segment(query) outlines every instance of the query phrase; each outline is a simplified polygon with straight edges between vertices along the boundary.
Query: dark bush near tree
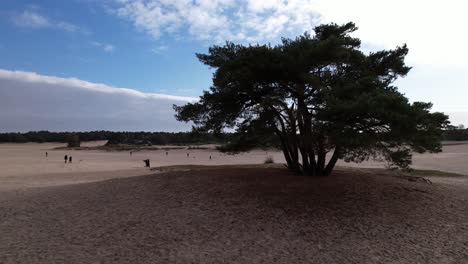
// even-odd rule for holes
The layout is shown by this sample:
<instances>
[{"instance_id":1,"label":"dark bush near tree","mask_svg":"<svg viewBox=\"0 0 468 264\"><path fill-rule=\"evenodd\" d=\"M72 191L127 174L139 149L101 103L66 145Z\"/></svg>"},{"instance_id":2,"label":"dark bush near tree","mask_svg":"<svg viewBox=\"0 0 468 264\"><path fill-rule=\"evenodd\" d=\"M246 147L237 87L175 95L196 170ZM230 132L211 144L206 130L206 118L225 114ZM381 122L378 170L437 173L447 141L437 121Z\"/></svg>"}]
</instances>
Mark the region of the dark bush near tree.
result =
<instances>
[{"instance_id":1,"label":"dark bush near tree","mask_svg":"<svg viewBox=\"0 0 468 264\"><path fill-rule=\"evenodd\" d=\"M80 143L80 139L78 135L74 133L70 134L69 133L67 140L67 146L70 147L80 147L81 141Z\"/></svg>"},{"instance_id":2,"label":"dark bush near tree","mask_svg":"<svg viewBox=\"0 0 468 264\"><path fill-rule=\"evenodd\" d=\"M272 156L267 156L264 161L264 164L273 164L274 162L274 160Z\"/></svg>"},{"instance_id":3,"label":"dark bush near tree","mask_svg":"<svg viewBox=\"0 0 468 264\"><path fill-rule=\"evenodd\" d=\"M284 39L278 46L262 45L238 45L228 42L223 46L212 46L206 54L197 54L198 59L215 70L212 87L201 96L199 101L182 106L174 106L177 120L188 122L192 121L198 131L218 132L226 128L236 129L240 140L232 146L245 150L255 146L256 140L241 140L252 138L247 135L263 134L275 134L281 146L288 167L299 174L310 175L329 175L339 159L359 162L374 156L379 156L400 167L410 166L412 152L440 152L443 129L448 125L448 117L441 113L430 113L431 103L411 102L392 85L396 79L406 75L411 69L403 63L409 49L404 45L391 50L383 50L367 54L359 50L361 41L349 35L358 29L352 22L344 25L329 24L316 27L314 35L305 34L294 39Z\"/></svg>"}]
</instances>

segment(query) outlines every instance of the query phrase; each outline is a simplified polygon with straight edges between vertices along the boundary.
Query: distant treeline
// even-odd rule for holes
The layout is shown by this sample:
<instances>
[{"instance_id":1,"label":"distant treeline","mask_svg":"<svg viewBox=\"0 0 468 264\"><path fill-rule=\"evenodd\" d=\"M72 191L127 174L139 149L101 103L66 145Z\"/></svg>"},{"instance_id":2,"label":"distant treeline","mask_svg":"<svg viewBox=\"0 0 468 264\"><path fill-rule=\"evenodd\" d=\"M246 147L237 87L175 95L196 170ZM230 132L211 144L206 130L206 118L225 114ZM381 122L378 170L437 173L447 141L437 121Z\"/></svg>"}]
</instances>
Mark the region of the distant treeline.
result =
<instances>
[{"instance_id":1,"label":"distant treeline","mask_svg":"<svg viewBox=\"0 0 468 264\"><path fill-rule=\"evenodd\" d=\"M183 132L172 133L168 132L120 132L102 131L80 132L60 132L38 131L31 131L33 132L19 133L0 133L0 142L22 143L27 142L36 142L40 143L47 142L59 142L68 143L71 135L77 135L80 141L89 141L108 140L108 144L126 144L149 145L161 145L174 144L178 145L187 144L207 144L211 143L220 144L228 143L235 135L231 133L221 133L217 134L209 133Z\"/></svg>"},{"instance_id":2,"label":"distant treeline","mask_svg":"<svg viewBox=\"0 0 468 264\"><path fill-rule=\"evenodd\" d=\"M455 128L444 131L443 137L445 141L468 141L468 129L462 128Z\"/></svg>"},{"instance_id":3,"label":"distant treeline","mask_svg":"<svg viewBox=\"0 0 468 264\"><path fill-rule=\"evenodd\" d=\"M231 142L235 143L241 141L244 143L250 140L255 141L265 141L260 143L261 146L274 146L278 145L277 140L269 135L251 135L246 138L233 133L220 133L216 134L210 133L182 132L173 133L167 132L120 132L102 131L80 132L59 132L37 131L22 133L0 133L0 142L20 143L31 142L36 142L40 143L47 142L58 142L67 143L72 135L77 135L80 141L89 141L108 140L108 144L131 144L142 145L146 144L157 145L164 145L173 144L177 145L190 144L226 144ZM468 129L462 128L452 128L444 131L443 140L448 141L468 141Z\"/></svg>"}]
</instances>

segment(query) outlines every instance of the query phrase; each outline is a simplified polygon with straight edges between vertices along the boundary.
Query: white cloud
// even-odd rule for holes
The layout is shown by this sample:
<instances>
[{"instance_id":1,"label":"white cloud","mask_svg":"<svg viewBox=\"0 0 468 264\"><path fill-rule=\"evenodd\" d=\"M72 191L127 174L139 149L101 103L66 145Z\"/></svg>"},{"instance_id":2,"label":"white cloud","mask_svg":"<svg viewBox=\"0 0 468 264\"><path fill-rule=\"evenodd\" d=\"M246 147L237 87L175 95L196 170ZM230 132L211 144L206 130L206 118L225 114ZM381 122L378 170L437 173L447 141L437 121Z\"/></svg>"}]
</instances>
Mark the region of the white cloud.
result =
<instances>
[{"instance_id":1,"label":"white cloud","mask_svg":"<svg viewBox=\"0 0 468 264\"><path fill-rule=\"evenodd\" d=\"M251 0L247 1L233 0L198 0L194 1L182 0L164 1L156 0L115 0L116 4L115 11L117 15L130 21L140 30L146 32L157 39L166 34L178 34L185 30L194 38L202 40L213 40L217 42L222 42L226 40L237 41L265 41L277 37L280 32L299 33L303 33L304 29L310 30L310 25L315 24L319 16L314 10L309 0L303 0L285 1L281 0L271 1L261 1Z\"/></svg>"},{"instance_id":2,"label":"white cloud","mask_svg":"<svg viewBox=\"0 0 468 264\"><path fill-rule=\"evenodd\" d=\"M33 12L31 11L24 11L23 13L13 18L14 23L18 26L23 27L38 28L49 27L52 25L51 24L48 18L41 15Z\"/></svg>"},{"instance_id":3,"label":"white cloud","mask_svg":"<svg viewBox=\"0 0 468 264\"><path fill-rule=\"evenodd\" d=\"M113 45L107 44L106 43L103 47L103 50L107 52L111 52L115 50L113 49L115 49Z\"/></svg>"},{"instance_id":4,"label":"white cloud","mask_svg":"<svg viewBox=\"0 0 468 264\"><path fill-rule=\"evenodd\" d=\"M182 105L188 102L197 100L195 98L149 93L145 93L131 89L111 87L103 84L93 83L73 78L62 78L51 76L46 76L31 72L0 70L0 130L5 131L52 130L56 131L101 130L138 131L174 131L189 130L190 126L175 120L172 104Z\"/></svg>"},{"instance_id":5,"label":"white cloud","mask_svg":"<svg viewBox=\"0 0 468 264\"><path fill-rule=\"evenodd\" d=\"M393 48L406 42L410 50L408 58L409 63L415 63L428 65L457 66L468 66L468 50L466 46L468 35L464 33L468 24L468 17L465 12L468 8L468 2L464 0L449 0L445 1L435 0L396 0L388 1L362 0L347 1L333 0L317 0L317 10L322 16L322 21L342 23L348 21L353 21L360 27L356 35L366 42L381 48Z\"/></svg>"},{"instance_id":6,"label":"white cloud","mask_svg":"<svg viewBox=\"0 0 468 264\"><path fill-rule=\"evenodd\" d=\"M358 0L351 1L345 0L210 0L115 0L115 14L132 22L136 28L158 39L164 35L176 35L188 33L192 38L218 43L227 40L242 42L277 42L281 36L292 37L307 31L311 31L314 26L324 22L333 22L342 23L354 21L360 28L356 35L361 37L366 47L390 48L407 43L410 49L409 62L436 65L468 65L468 50L465 46L468 41L468 34L464 34L468 20L466 13L468 2L464 0L394 0L390 1Z\"/></svg>"},{"instance_id":7,"label":"white cloud","mask_svg":"<svg viewBox=\"0 0 468 264\"><path fill-rule=\"evenodd\" d=\"M92 41L91 43L92 45L102 49L104 51L109 53L114 51L115 50L115 46L114 46L110 44L101 43L96 41Z\"/></svg>"},{"instance_id":8,"label":"white cloud","mask_svg":"<svg viewBox=\"0 0 468 264\"><path fill-rule=\"evenodd\" d=\"M169 47L166 45L161 45L159 46L158 46L152 49L151 51L154 53L158 54L163 52L164 51L168 50Z\"/></svg>"},{"instance_id":9,"label":"white cloud","mask_svg":"<svg viewBox=\"0 0 468 264\"><path fill-rule=\"evenodd\" d=\"M451 123L451 125L457 126L460 125L464 125L466 128L468 125L468 112L449 112L445 114L447 114L449 115Z\"/></svg>"},{"instance_id":10,"label":"white cloud","mask_svg":"<svg viewBox=\"0 0 468 264\"><path fill-rule=\"evenodd\" d=\"M24 12L13 17L13 21L15 25L19 27L35 29L46 28L51 28L63 30L69 32L74 32L79 31L79 27L71 23L64 21L56 21L51 19L32 10L25 10Z\"/></svg>"},{"instance_id":11,"label":"white cloud","mask_svg":"<svg viewBox=\"0 0 468 264\"><path fill-rule=\"evenodd\" d=\"M55 26L56 28L64 30L70 32L75 32L79 30L79 27L70 23L62 21L58 21Z\"/></svg>"}]
</instances>

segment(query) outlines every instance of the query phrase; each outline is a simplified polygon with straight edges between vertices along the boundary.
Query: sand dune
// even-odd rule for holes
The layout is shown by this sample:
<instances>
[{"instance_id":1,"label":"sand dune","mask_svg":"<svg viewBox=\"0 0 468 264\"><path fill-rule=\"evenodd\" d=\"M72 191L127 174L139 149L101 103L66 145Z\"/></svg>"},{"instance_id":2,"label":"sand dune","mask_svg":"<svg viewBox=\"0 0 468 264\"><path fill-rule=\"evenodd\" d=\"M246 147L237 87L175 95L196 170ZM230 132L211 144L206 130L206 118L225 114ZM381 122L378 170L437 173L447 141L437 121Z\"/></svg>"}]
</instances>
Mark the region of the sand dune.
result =
<instances>
[{"instance_id":1,"label":"sand dune","mask_svg":"<svg viewBox=\"0 0 468 264\"><path fill-rule=\"evenodd\" d=\"M278 162L284 162L281 153L276 151L255 151L233 156L224 155L211 149L173 150L141 151L132 153L91 150L74 151L53 149L64 145L55 143L29 144L0 144L0 263L438 263L464 263L468 258L468 176L430 178L435 183L413 182L384 173L368 170L339 168L332 177L314 178L292 176L284 169L244 169L228 168L160 173L144 168L142 160L149 158L154 166L189 164L208 165L262 163L268 155ZM445 170L468 175L468 145L446 145L442 154L436 155L428 154L415 156L415 166L419 168ZM383 167L382 163L366 162L362 164L344 164L348 166ZM63 155L73 155L73 164L64 164Z\"/></svg>"},{"instance_id":2,"label":"sand dune","mask_svg":"<svg viewBox=\"0 0 468 264\"><path fill-rule=\"evenodd\" d=\"M25 144L0 144L0 189L8 189L26 187L53 186L102 180L118 177L126 177L143 175L153 173L144 167L143 159L151 159L151 167L186 164L206 165L263 163L266 157L272 155L277 162L283 162L282 154L277 151L254 151L237 155L228 155L222 154L213 149L185 149L167 150L168 156L165 150L152 150L134 151L131 156L129 151L80 150L71 150L55 149L65 145L58 143L27 143ZM73 162L64 164L64 155L73 156ZM92 146L103 142L90 142L83 145ZM48 151L48 158L44 155Z\"/></svg>"},{"instance_id":3,"label":"sand dune","mask_svg":"<svg viewBox=\"0 0 468 264\"><path fill-rule=\"evenodd\" d=\"M213 149L182 149L168 150L168 156L165 150L137 151L130 155L129 151L77 150L58 150L54 148L65 146L59 143L27 143L25 144L0 144L0 189L9 189L45 186L52 186L103 180L118 177L126 177L152 174L149 170L144 168L143 159L150 159L152 167L174 165L190 164L197 165L254 164L260 164L264 162L267 156L272 156L277 163L284 163L284 157L280 151L268 151L258 150L236 155L228 155L220 153ZM444 152L439 154L415 154L414 159L414 168L448 171L468 175L468 144L444 145ZM385 163L368 161L360 164L339 162L339 166L370 167L384 167ZM64 155L71 155L73 159L73 164L65 164L63 159ZM83 146L94 146L104 142L85 142ZM48 152L48 158L45 157L45 152Z\"/></svg>"},{"instance_id":4,"label":"sand dune","mask_svg":"<svg viewBox=\"0 0 468 264\"><path fill-rule=\"evenodd\" d=\"M165 173L154 175L56 187L35 188L23 193L4 192L0 198L0 253L0 263L243 263L465 263L468 258L468 191L453 185L412 182L391 176L337 171L332 178L310 178L293 176L283 169L223 169Z\"/></svg>"}]
</instances>

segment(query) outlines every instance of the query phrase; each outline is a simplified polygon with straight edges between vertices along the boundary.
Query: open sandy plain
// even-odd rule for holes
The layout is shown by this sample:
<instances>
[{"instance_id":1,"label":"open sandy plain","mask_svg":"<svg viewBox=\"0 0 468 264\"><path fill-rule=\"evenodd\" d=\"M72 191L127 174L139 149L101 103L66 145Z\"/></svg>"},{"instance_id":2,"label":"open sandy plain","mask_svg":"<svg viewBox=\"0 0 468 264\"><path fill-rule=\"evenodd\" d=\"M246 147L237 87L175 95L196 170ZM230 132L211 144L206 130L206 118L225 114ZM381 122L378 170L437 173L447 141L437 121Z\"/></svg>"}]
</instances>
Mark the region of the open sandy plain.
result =
<instances>
[{"instance_id":1,"label":"open sandy plain","mask_svg":"<svg viewBox=\"0 0 468 264\"><path fill-rule=\"evenodd\" d=\"M168 149L134 151L131 156L129 151L83 150L75 150L57 149L66 145L59 143L27 143L23 144L0 144L0 190L63 185L75 183L81 183L123 177L140 176L154 173L144 167L143 159L150 159L152 167L176 165L217 165L240 164L262 164L269 155L278 163L285 163L284 158L281 152L272 150L259 150L233 155L228 155L215 151L213 146L202 146L210 149ZM414 154L413 168L432 170L437 170L468 175L468 142L459 142L458 144L445 144L443 153L433 154ZM359 164L339 162L338 166L376 168L384 168L386 163L371 161L367 161ZM85 142L81 146L97 146L106 142ZM73 156L73 163L64 164L64 155ZM161 146L161 148L169 148L177 146ZM48 157L44 156L48 151Z\"/></svg>"},{"instance_id":2,"label":"open sandy plain","mask_svg":"<svg viewBox=\"0 0 468 264\"><path fill-rule=\"evenodd\" d=\"M432 176L425 175L432 183L408 180L383 170L339 167L331 177L317 178L294 176L280 166L267 168L225 166L156 173L143 167L143 159L150 158L152 167L168 165L201 165L262 164L267 156L272 156L276 162L284 162L280 152L260 150L233 156L221 154L211 149L185 149L167 150L123 152L98 150L56 150L63 145L50 143L40 144L0 144L0 263L438 263L468 263L468 177L458 175ZM414 168L448 171L468 176L468 144L445 145L443 154L415 155ZM382 163L366 162L362 164L339 164L354 167L384 167ZM63 155L71 155L74 163L64 164Z\"/></svg>"},{"instance_id":3,"label":"open sandy plain","mask_svg":"<svg viewBox=\"0 0 468 264\"><path fill-rule=\"evenodd\" d=\"M198 146L206 149L173 149L181 146L160 146L169 149L133 151L131 156L129 151L83 150L59 149L66 144L56 143L26 143L24 144L0 144L0 190L36 187L52 186L103 180L112 178L138 176L155 173L144 167L143 159L150 159L152 167L175 165L214 165L237 164L262 164L267 156L272 156L276 162L285 162L282 154L277 151L264 151L260 150L236 155L228 155L217 152L212 145ZM101 145L106 142L86 142L81 145L90 147ZM73 157L71 164L64 162L64 155ZM46 151L49 157L45 156Z\"/></svg>"}]
</instances>

